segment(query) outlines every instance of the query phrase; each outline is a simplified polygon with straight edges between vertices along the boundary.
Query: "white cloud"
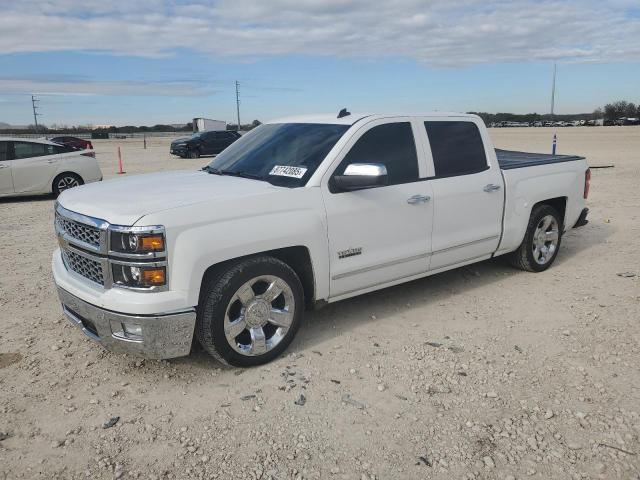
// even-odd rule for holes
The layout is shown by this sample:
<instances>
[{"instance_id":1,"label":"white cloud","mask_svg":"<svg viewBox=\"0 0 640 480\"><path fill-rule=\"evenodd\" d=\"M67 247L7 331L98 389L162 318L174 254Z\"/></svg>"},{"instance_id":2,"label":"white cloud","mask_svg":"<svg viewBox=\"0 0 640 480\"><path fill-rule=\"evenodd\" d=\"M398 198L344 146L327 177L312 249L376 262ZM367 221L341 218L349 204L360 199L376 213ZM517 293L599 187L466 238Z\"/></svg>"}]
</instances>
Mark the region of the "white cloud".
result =
<instances>
[{"instance_id":1,"label":"white cloud","mask_svg":"<svg viewBox=\"0 0 640 480\"><path fill-rule=\"evenodd\" d=\"M637 5L637 0L422 0L403 0L380 2L360 0L221 0L217 2L148 0L132 2L106 2L102 0L23 0L4 7L0 22L0 53L72 50L100 51L120 55L154 57L172 55L179 47L220 57L247 58L292 54L371 58L384 57L403 57L438 66L459 66L480 63L521 62L553 59L582 62L635 61L640 60L640 18L631 12Z\"/></svg>"},{"instance_id":2,"label":"white cloud","mask_svg":"<svg viewBox=\"0 0 640 480\"><path fill-rule=\"evenodd\" d=\"M214 92L194 83L176 82L147 82L125 81L93 81L84 77L74 78L68 78L64 76L31 76L13 77L0 75L0 91L6 94L19 94L30 93L42 95L57 95L76 96L99 95L148 96L166 96L183 97L198 96Z\"/></svg>"}]
</instances>

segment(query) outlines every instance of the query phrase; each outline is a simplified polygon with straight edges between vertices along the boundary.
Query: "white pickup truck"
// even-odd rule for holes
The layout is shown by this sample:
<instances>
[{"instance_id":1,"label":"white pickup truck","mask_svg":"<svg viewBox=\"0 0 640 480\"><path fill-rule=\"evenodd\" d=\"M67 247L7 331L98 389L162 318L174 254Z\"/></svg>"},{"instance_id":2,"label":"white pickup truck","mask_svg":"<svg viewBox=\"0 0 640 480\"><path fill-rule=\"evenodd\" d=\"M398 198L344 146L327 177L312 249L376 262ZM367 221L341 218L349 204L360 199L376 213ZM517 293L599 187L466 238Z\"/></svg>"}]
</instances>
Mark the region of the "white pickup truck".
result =
<instances>
[{"instance_id":1,"label":"white pickup truck","mask_svg":"<svg viewBox=\"0 0 640 480\"><path fill-rule=\"evenodd\" d=\"M296 333L306 309L506 254L514 265L528 271L542 272L554 262L564 231L586 223L590 172L583 158L494 150L483 121L475 115L437 113L422 115L353 115L343 111L340 115L289 118L261 125L234 143L199 171L164 172L137 176L66 190L56 203L55 226L60 246L53 255L52 268L65 315L83 332L109 349L155 358L170 358L189 354L194 334L205 350L223 362L241 367L265 363L283 352Z\"/></svg>"}]
</instances>

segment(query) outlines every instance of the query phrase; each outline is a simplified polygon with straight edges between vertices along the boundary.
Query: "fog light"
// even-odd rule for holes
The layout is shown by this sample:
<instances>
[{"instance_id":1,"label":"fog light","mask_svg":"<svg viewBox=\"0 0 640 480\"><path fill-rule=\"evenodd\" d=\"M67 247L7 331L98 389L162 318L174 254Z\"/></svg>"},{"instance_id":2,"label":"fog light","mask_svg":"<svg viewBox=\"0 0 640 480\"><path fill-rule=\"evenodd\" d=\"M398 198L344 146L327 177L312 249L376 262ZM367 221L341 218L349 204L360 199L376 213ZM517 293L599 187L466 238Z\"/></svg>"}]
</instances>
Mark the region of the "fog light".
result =
<instances>
[{"instance_id":1,"label":"fog light","mask_svg":"<svg viewBox=\"0 0 640 480\"><path fill-rule=\"evenodd\" d=\"M142 327L141 325L125 322L115 320L111 320L110 324L113 337L123 340L134 342L142 342L143 338Z\"/></svg>"},{"instance_id":2,"label":"fog light","mask_svg":"<svg viewBox=\"0 0 640 480\"><path fill-rule=\"evenodd\" d=\"M142 327L139 325L132 324L122 323L122 327L125 334L126 335L136 336L142 338Z\"/></svg>"}]
</instances>

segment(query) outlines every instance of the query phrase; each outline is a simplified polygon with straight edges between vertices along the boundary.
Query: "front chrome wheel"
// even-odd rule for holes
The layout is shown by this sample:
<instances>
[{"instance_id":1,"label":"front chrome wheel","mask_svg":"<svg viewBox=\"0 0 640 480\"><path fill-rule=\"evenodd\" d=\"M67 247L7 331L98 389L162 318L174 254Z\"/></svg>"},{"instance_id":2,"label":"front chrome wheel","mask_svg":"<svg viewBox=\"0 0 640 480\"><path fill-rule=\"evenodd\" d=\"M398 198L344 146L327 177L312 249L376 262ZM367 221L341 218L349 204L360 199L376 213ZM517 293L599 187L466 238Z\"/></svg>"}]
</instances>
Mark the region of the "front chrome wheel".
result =
<instances>
[{"instance_id":1,"label":"front chrome wheel","mask_svg":"<svg viewBox=\"0 0 640 480\"><path fill-rule=\"evenodd\" d=\"M553 215L547 215L541 218L534 232L532 249L535 262L540 265L546 265L553 257L558 247L559 239L559 227L558 222Z\"/></svg>"},{"instance_id":2,"label":"front chrome wheel","mask_svg":"<svg viewBox=\"0 0 640 480\"><path fill-rule=\"evenodd\" d=\"M68 175L70 176L64 176L59 179L57 183L57 187L58 193L68 189L79 186L80 184L79 180L76 177Z\"/></svg>"},{"instance_id":3,"label":"front chrome wheel","mask_svg":"<svg viewBox=\"0 0 640 480\"><path fill-rule=\"evenodd\" d=\"M274 349L286 335L293 321L296 307L294 294L291 287L281 278L271 275L261 275L253 278L243 284L232 297L226 309L224 320L224 332L228 343L236 352L246 356L253 356L262 355Z\"/></svg>"}]
</instances>

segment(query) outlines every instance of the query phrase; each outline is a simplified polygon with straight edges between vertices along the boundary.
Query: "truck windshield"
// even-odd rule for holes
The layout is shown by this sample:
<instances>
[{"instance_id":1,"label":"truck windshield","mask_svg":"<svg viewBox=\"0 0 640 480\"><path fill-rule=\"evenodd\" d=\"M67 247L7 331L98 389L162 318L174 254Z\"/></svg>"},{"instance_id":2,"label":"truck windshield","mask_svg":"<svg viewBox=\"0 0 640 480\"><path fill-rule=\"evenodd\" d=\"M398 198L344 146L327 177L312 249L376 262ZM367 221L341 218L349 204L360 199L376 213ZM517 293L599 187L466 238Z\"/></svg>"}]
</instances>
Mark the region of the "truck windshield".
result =
<instances>
[{"instance_id":1,"label":"truck windshield","mask_svg":"<svg viewBox=\"0 0 640 480\"><path fill-rule=\"evenodd\" d=\"M275 185L289 187L299 187L304 185L315 171L331 149L349 127L348 125L291 123L289 124L270 124L262 125L245 134L216 157L205 169L211 173L241 176L266 181Z\"/></svg>"}]
</instances>

